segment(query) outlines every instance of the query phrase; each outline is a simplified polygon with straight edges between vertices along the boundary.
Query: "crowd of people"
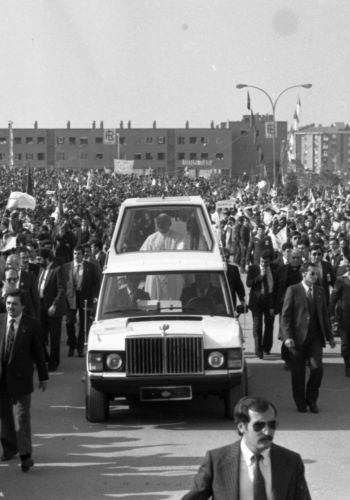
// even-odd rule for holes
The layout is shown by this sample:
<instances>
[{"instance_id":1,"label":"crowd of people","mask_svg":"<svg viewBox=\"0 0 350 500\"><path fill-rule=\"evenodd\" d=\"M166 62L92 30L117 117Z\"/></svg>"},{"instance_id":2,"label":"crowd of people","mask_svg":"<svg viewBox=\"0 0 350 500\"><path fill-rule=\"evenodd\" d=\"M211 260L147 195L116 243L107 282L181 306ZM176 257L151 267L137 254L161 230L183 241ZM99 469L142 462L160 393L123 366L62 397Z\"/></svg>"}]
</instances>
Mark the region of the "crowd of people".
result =
<instances>
[{"instance_id":1,"label":"crowd of people","mask_svg":"<svg viewBox=\"0 0 350 500\"><path fill-rule=\"evenodd\" d=\"M105 172L89 173L51 169L35 171L29 179L25 170L0 168L0 312L7 313L7 323L0 328L0 341L3 361L0 373L0 399L6 402L7 414L0 414L2 422L7 421L6 434L11 433L11 442L2 439L4 453L1 459L8 460L19 451L24 472L32 466L30 439L28 435L29 407L21 392L15 394L14 402L25 421L24 443L15 446L14 425L9 416L9 399L13 398L10 381L11 373L6 368L8 361L8 339L12 330L11 315L15 317L15 332L23 327L21 318L34 318L35 328L30 323L30 329L42 331L43 353L38 346L37 334L33 333L41 385L45 389L48 375L42 361L44 355L49 373L58 369L60 362L62 320L66 318L68 355L82 357L91 314L98 296L103 268L120 205L126 198L139 197L199 195L204 199L218 240L226 257L228 268L228 279L235 305L238 299L244 308L247 303L252 315L256 357L262 359L270 354L274 342L273 333L275 318L279 314L281 352L286 368L291 369L293 397L298 411L318 413L317 399L322 377L322 350L327 341L334 348L334 334L340 335L346 376L350 377L350 248L350 197L336 187L328 189L328 200L324 196L324 191L300 189L298 196L289 197L281 192L263 190L251 184L246 176L214 183L207 179L186 177L180 179L168 177L121 175ZM6 208L10 192L24 190L24 183L36 201L36 209ZM249 290L249 298L246 302L244 282ZM305 382L306 367L310 368L309 380ZM165 213L163 226L170 228ZM77 317L80 327L76 328Z\"/></svg>"}]
</instances>

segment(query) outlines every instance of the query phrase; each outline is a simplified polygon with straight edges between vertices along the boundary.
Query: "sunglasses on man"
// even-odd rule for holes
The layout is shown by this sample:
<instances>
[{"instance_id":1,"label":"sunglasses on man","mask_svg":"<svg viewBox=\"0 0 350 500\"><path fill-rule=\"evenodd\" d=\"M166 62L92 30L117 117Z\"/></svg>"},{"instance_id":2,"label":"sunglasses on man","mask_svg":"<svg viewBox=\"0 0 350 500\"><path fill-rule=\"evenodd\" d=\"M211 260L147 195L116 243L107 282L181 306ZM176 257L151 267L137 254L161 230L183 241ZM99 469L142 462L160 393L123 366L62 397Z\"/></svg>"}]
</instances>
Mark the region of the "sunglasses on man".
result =
<instances>
[{"instance_id":1,"label":"sunglasses on man","mask_svg":"<svg viewBox=\"0 0 350 500\"><path fill-rule=\"evenodd\" d=\"M272 420L270 421L261 421L255 422L252 426L255 432L260 432L267 427L271 430L276 430L278 424L277 420Z\"/></svg>"}]
</instances>

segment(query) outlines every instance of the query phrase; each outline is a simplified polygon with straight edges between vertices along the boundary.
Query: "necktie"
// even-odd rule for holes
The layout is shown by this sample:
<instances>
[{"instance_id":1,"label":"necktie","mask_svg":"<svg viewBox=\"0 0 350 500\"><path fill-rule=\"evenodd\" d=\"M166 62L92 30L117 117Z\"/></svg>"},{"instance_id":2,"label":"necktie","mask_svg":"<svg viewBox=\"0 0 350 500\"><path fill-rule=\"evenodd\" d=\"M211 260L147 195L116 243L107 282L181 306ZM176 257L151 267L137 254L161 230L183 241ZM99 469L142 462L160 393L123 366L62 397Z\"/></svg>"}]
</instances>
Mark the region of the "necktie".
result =
<instances>
[{"instance_id":1,"label":"necktie","mask_svg":"<svg viewBox=\"0 0 350 500\"><path fill-rule=\"evenodd\" d=\"M77 264L76 268L75 269L75 280L74 278L75 284L75 289L78 290L79 290L80 280L80 264Z\"/></svg>"},{"instance_id":2,"label":"necktie","mask_svg":"<svg viewBox=\"0 0 350 500\"><path fill-rule=\"evenodd\" d=\"M309 301L312 301L313 297L312 292L312 287L309 287L307 293L307 297Z\"/></svg>"},{"instance_id":3,"label":"necktie","mask_svg":"<svg viewBox=\"0 0 350 500\"><path fill-rule=\"evenodd\" d=\"M253 480L254 500L267 500L266 490L265 485L265 481L262 473L260 467L259 463L264 457L260 454L254 454L252 458L253 470L253 475L254 479Z\"/></svg>"},{"instance_id":4,"label":"necktie","mask_svg":"<svg viewBox=\"0 0 350 500\"><path fill-rule=\"evenodd\" d=\"M15 321L16 320L12 319L10 321L9 327L6 338L6 346L5 350L4 361L7 363L10 357L15 338L15 331L14 327Z\"/></svg>"}]
</instances>

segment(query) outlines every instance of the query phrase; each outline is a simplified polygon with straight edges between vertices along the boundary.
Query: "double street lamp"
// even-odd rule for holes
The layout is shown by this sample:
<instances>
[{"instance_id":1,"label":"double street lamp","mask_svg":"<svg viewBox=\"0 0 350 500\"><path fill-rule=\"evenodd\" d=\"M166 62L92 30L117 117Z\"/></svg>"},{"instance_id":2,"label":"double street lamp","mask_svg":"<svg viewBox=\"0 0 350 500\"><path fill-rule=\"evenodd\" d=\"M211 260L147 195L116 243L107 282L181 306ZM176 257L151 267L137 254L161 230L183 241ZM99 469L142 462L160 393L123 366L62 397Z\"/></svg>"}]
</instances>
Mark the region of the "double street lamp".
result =
<instances>
[{"instance_id":1,"label":"double street lamp","mask_svg":"<svg viewBox=\"0 0 350 500\"><path fill-rule=\"evenodd\" d=\"M271 105L272 109L273 128L272 137L272 152L273 174L273 178L274 186L277 187L276 162L276 146L275 142L276 134L276 129L275 112L277 104L281 96L286 92L291 89L296 88L301 88L310 89L313 85L309 83L307 84L303 84L293 85L286 88L282 90L274 100L273 99L268 92L261 88L257 86L246 84L237 84L236 87L237 89L248 88L252 88L256 89L260 91L266 95Z\"/></svg>"}]
</instances>

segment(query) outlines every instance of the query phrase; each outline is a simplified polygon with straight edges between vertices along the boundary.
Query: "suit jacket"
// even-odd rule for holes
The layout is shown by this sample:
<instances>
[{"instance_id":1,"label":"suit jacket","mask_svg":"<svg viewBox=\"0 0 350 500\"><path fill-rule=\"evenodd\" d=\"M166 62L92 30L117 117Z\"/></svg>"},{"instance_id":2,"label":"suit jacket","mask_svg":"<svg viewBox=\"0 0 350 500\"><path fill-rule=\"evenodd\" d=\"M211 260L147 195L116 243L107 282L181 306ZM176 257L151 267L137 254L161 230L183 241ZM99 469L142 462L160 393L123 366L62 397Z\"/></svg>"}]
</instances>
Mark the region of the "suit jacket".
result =
<instances>
[{"instance_id":1,"label":"suit jacket","mask_svg":"<svg viewBox=\"0 0 350 500\"><path fill-rule=\"evenodd\" d=\"M38 282L36 277L33 273L29 271L25 271L21 270L19 277L19 288L27 292L26 299L26 310L29 315L34 317L38 319L40 318L40 299L38 289Z\"/></svg>"},{"instance_id":2,"label":"suit jacket","mask_svg":"<svg viewBox=\"0 0 350 500\"><path fill-rule=\"evenodd\" d=\"M233 444L212 450L207 452L206 456L197 474L194 479L194 483L192 488L181 500L206 500L212 498L212 500L239 500L239 481L241 450L240 447L240 440ZM270 453L271 463L272 495L274 500L311 500L311 498L305 478L304 471L304 466L300 455L292 451L274 444L272 444Z\"/></svg>"},{"instance_id":3,"label":"suit jacket","mask_svg":"<svg viewBox=\"0 0 350 500\"><path fill-rule=\"evenodd\" d=\"M82 262L83 270L81 289L79 296L79 304L76 303L76 291L74 285L74 265L73 261L63 265L66 282L66 295L68 304L70 309L83 308L85 299L88 303L88 307L93 307L93 299L98 297L100 286L101 276L96 266L90 262L84 261Z\"/></svg>"},{"instance_id":4,"label":"suit jacket","mask_svg":"<svg viewBox=\"0 0 350 500\"><path fill-rule=\"evenodd\" d=\"M23 314L17 331L15 340L9 360L6 366L0 361L0 381L3 374L3 370L6 370L6 375L7 389L10 396L21 396L33 392L33 381L34 363L37 367L38 375L40 381L47 380L48 376L45 357L44 350L39 322L34 318ZM7 314L0 314L0 360L2 360L4 355L7 321Z\"/></svg>"},{"instance_id":5,"label":"suit jacket","mask_svg":"<svg viewBox=\"0 0 350 500\"><path fill-rule=\"evenodd\" d=\"M45 284L43 300L41 304L45 309L47 311L51 305L55 305L56 309L54 317L61 317L66 314L67 310L66 303L66 282L64 270L62 266L58 266L53 263L49 269ZM41 274L43 271L42 269L38 281L40 283Z\"/></svg>"},{"instance_id":6,"label":"suit jacket","mask_svg":"<svg viewBox=\"0 0 350 500\"><path fill-rule=\"evenodd\" d=\"M280 321L280 329L283 340L292 339L294 340L296 347L301 347L306 339L308 332L310 316L306 294L303 284L302 283L290 286L287 290L284 301ZM323 346L325 346L325 342L333 339L329 314L326 300L325 293L322 287L315 285L313 288L314 301L320 329Z\"/></svg>"},{"instance_id":7,"label":"suit jacket","mask_svg":"<svg viewBox=\"0 0 350 500\"><path fill-rule=\"evenodd\" d=\"M246 282L248 287L250 287L249 301L248 304L249 308L253 311L259 309L269 309L274 308L274 297L273 288L268 294L264 296L262 289L262 278L260 269L260 265L254 264L248 268ZM276 279L277 266L273 264L270 264L271 273L272 275L273 283L275 283Z\"/></svg>"},{"instance_id":8,"label":"suit jacket","mask_svg":"<svg viewBox=\"0 0 350 500\"><path fill-rule=\"evenodd\" d=\"M229 285L231 293L234 306L235 308L237 302L236 295L238 296L241 302L243 302L245 298L245 290L243 282L242 282L238 267L235 265L228 263L227 266L227 272L226 272Z\"/></svg>"},{"instance_id":9,"label":"suit jacket","mask_svg":"<svg viewBox=\"0 0 350 500\"><path fill-rule=\"evenodd\" d=\"M324 291L325 291L327 304L329 304L330 292L330 286L334 286L336 278L336 273L333 267L329 262L323 260L321 261L322 271L322 279L318 280L317 284L323 287Z\"/></svg>"},{"instance_id":10,"label":"suit jacket","mask_svg":"<svg viewBox=\"0 0 350 500\"><path fill-rule=\"evenodd\" d=\"M274 285L274 289L273 291L274 297L275 313L280 314L282 310L284 297L287 289L290 285L297 284L295 280L293 284L288 280L289 275L289 271L291 268L290 264L284 264L279 266L276 273L276 277ZM302 275L299 269L298 276L298 282L302 282ZM297 273L292 275L296 280Z\"/></svg>"},{"instance_id":11,"label":"suit jacket","mask_svg":"<svg viewBox=\"0 0 350 500\"><path fill-rule=\"evenodd\" d=\"M344 325L344 321L349 328L350 324L350 279L348 275L339 278L338 277L336 281L330 297L330 302L329 307L330 317L333 318L337 315L338 318L343 327Z\"/></svg>"}]
</instances>

